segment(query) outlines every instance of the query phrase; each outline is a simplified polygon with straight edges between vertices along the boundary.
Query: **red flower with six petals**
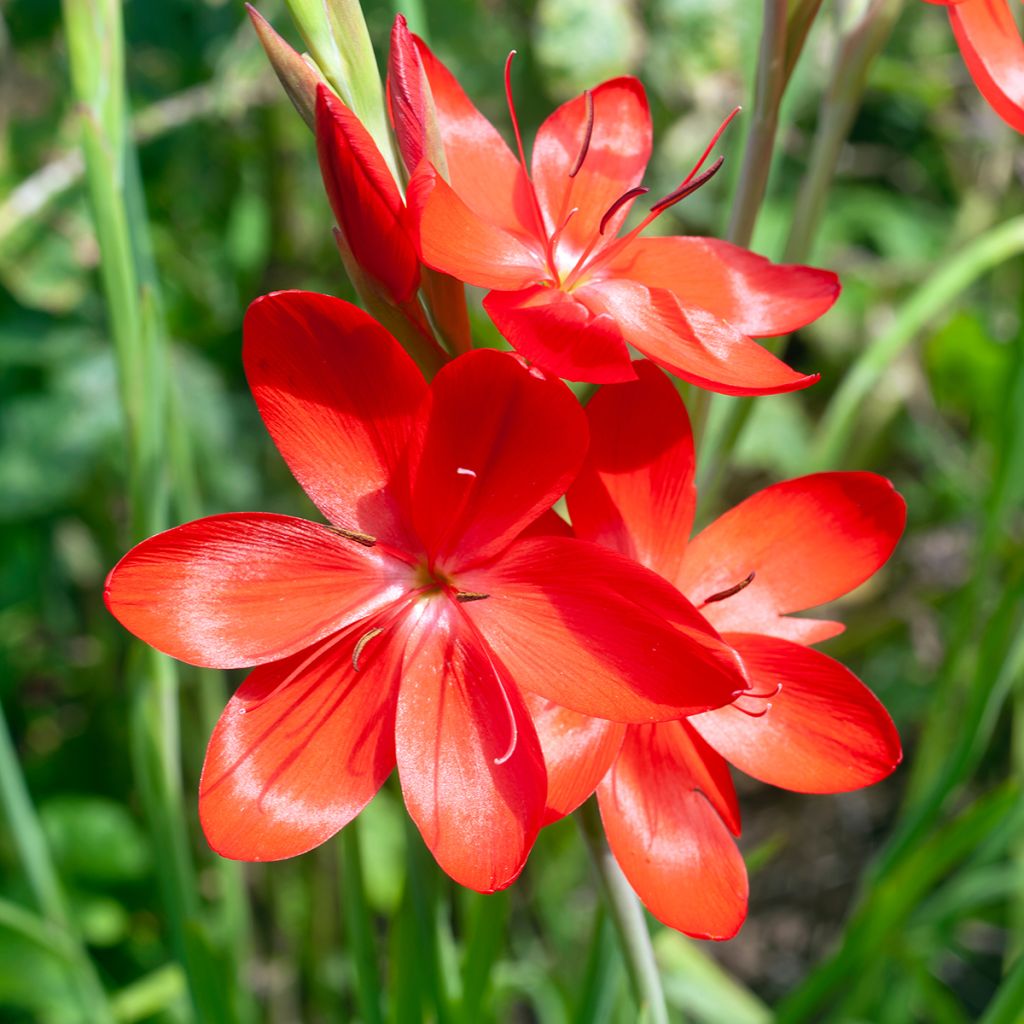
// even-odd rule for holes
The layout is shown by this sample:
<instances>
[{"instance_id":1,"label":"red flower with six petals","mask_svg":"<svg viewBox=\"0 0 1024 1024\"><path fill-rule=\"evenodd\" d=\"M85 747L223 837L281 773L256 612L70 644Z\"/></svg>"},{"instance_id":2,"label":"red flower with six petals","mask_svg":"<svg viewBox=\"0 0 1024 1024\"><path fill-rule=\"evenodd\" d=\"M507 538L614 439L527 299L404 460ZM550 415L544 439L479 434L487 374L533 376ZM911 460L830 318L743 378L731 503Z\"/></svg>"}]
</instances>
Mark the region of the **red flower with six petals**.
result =
<instances>
[{"instance_id":1,"label":"red flower with six petals","mask_svg":"<svg viewBox=\"0 0 1024 1024\"><path fill-rule=\"evenodd\" d=\"M474 107L452 75L419 40L395 28L391 60L402 59L401 75L392 74L392 107L400 146L412 173L406 198L417 225L423 263L490 291L483 304L501 332L522 355L560 377L602 383L634 379L629 344L682 379L714 391L745 395L776 393L806 387L818 378L793 371L750 338L785 334L814 320L832 306L840 290L835 274L807 267L778 265L730 243L698 237L639 238L641 229L703 181L697 173L711 146L679 189L654 205L641 226L617 237L636 196L651 152L651 119L642 84L629 76L611 80L558 108L538 130L528 175L520 141L518 161L489 121ZM425 159L424 122L414 114L424 104L398 94L402 82L417 82L409 67L413 53L421 60L447 165L443 170Z\"/></svg>"},{"instance_id":2,"label":"red flower with six petals","mask_svg":"<svg viewBox=\"0 0 1024 1024\"><path fill-rule=\"evenodd\" d=\"M747 882L744 863L729 833L739 835L739 811L726 760L756 779L799 792L826 793L860 788L886 777L902 758L898 736L883 706L851 672L829 657L806 646L838 634L842 624L791 615L835 599L863 582L887 560L904 527L905 505L886 479L867 473L821 473L774 485L747 499L689 540L695 504L693 443L684 405L669 380L651 364L637 363L638 381L601 389L587 408L592 443L584 467L566 496L576 534L628 555L653 569L686 593L740 655L752 680L750 690L731 705L680 721L630 727L587 719L534 697L530 700L549 771L548 821L572 810L597 787L608 842L630 882L653 913L668 925L698 937L728 938L738 930L746 914Z\"/></svg>"},{"instance_id":3,"label":"red flower with six petals","mask_svg":"<svg viewBox=\"0 0 1024 1024\"><path fill-rule=\"evenodd\" d=\"M245 317L244 363L263 420L293 473L331 525L279 515L243 513L214 516L178 527L139 544L110 572L105 595L108 607L127 628L156 648L192 664L224 668L256 665L224 711L210 742L200 786L200 817L212 848L237 859L268 860L297 855L328 839L360 811L396 765L409 811L441 866L460 883L485 892L505 887L518 875L541 822L546 794L545 767L520 687L588 714L633 721L663 720L721 705L746 685L735 656L693 608L653 573L595 544L522 532L564 492L588 444L585 417L567 388L508 354L481 349L444 366L429 387L395 340L364 312L339 300L311 293L283 292L257 299Z\"/></svg>"}]
</instances>

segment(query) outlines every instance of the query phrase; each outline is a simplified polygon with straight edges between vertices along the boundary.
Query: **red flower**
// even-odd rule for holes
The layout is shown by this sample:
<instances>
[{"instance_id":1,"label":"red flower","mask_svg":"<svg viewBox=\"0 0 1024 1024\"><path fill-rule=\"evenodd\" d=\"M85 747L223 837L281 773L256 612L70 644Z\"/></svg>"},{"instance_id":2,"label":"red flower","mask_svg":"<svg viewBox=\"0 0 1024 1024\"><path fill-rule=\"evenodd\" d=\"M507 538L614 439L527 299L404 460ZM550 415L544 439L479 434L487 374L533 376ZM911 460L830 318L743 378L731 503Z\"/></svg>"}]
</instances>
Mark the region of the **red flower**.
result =
<instances>
[{"instance_id":1,"label":"red flower","mask_svg":"<svg viewBox=\"0 0 1024 1024\"><path fill-rule=\"evenodd\" d=\"M571 811L598 785L598 798L609 844L630 882L653 913L670 926L699 937L728 938L738 930L746 913L746 869L729 833L739 835L739 809L725 760L761 781L804 793L838 792L862 787L889 775L901 758L899 739L885 709L862 683L839 663L807 646L840 633L840 623L790 615L832 600L859 585L886 561L903 529L904 503L886 479L867 473L821 473L774 485L746 500L689 540L695 502L693 445L685 409L670 381L652 365L637 363L637 382L601 389L587 408L592 438L588 459L567 498L576 534L635 558L687 593L745 663L752 686L731 705L681 721L627 726L589 720L534 698L531 703L549 770L549 820Z\"/></svg>"},{"instance_id":2,"label":"red flower","mask_svg":"<svg viewBox=\"0 0 1024 1024\"><path fill-rule=\"evenodd\" d=\"M652 573L609 551L572 539L520 535L566 489L588 443L585 418L568 389L503 352L477 350L443 367L429 388L395 340L365 313L339 300L311 293L283 292L257 299L246 316L244 361L257 406L288 466L331 526L280 515L241 512L210 517L169 530L138 545L110 572L107 605L128 629L163 652L194 664L225 668L257 665L227 706L210 742L200 786L200 815L209 843L222 855L247 860L279 859L305 852L337 832L366 804L396 764L407 806L439 863L455 880L484 892L501 888L517 876L541 822L546 792L545 768L520 687L583 712L633 721L665 719L723 704L744 684L734 655L689 605Z\"/></svg>"},{"instance_id":3,"label":"red flower","mask_svg":"<svg viewBox=\"0 0 1024 1024\"><path fill-rule=\"evenodd\" d=\"M996 112L1012 127L1024 133L1024 45L1017 24L1006 0L927 0L931 3L947 6L952 27L965 62L978 88Z\"/></svg>"},{"instance_id":4,"label":"red flower","mask_svg":"<svg viewBox=\"0 0 1024 1024\"><path fill-rule=\"evenodd\" d=\"M709 177L698 172L711 147L676 191L655 204L641 226L617 237L635 198L651 151L651 120L643 88L634 78L616 78L559 107L540 127L532 154L532 180L527 170L513 110L513 119L520 155L518 162L493 126L478 112L450 73L419 40L413 40L431 93L432 109L444 147L446 169L421 159L411 178L406 200L418 223L422 262L490 291L483 304L501 332L527 358L563 378L601 383L634 379L628 344L681 378L728 395L775 393L809 386L817 377L797 374L750 338L787 334L824 313L839 294L835 274L800 266L781 266L726 242L696 237L640 238L643 228ZM404 63L391 78L392 107L400 145L408 165L427 152L421 84L409 67L413 43L400 46L401 32L391 48Z\"/></svg>"}]
</instances>

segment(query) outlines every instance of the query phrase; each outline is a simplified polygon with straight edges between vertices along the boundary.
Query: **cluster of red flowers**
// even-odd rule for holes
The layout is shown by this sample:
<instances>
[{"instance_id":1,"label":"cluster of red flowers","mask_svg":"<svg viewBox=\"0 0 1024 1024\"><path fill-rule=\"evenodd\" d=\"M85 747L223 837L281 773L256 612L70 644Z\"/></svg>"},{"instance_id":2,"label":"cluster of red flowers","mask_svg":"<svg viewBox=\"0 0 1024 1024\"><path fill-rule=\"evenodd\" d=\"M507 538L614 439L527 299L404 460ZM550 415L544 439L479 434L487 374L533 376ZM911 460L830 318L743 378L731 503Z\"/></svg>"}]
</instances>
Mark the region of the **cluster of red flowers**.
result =
<instances>
[{"instance_id":1,"label":"cluster of red flowers","mask_svg":"<svg viewBox=\"0 0 1024 1024\"><path fill-rule=\"evenodd\" d=\"M255 668L231 699L211 739L200 785L200 816L211 847L227 857L260 861L295 856L323 842L355 818L396 766L408 810L440 865L458 882L483 892L501 889L517 878L540 828L573 810L596 791L610 847L639 895L659 919L690 934L724 939L737 931L746 912L747 874L732 840L741 828L727 761L760 780L802 792L837 792L867 785L890 773L901 758L899 739L882 705L848 670L811 646L842 631L840 623L792 615L833 600L862 583L887 560L904 527L904 504L887 480L867 473L823 473L781 483L752 496L690 539L695 503L693 442L685 407L666 372L716 392L755 396L805 387L817 378L790 369L752 339L789 332L824 314L839 293L833 273L776 263L710 238L640 237L647 224L709 178L706 157L631 230L623 231L651 152L651 124L643 88L632 78L609 81L557 109L539 129L528 168L514 113L516 156L447 70L399 17L393 34L388 101L409 184L404 193L364 125L304 64L282 75L298 105L314 120L321 163L345 261L406 347L366 312L336 298L296 290L263 296L247 312L243 357L253 396L274 443L326 523L261 513L222 514L180 526L140 543L110 572L107 605L128 629L161 651L195 665ZM516 351L470 350L459 281L489 289L483 306ZM561 378L603 384L584 410ZM259 21L268 50L284 45ZM551 508L564 495L569 522Z\"/></svg>"}]
</instances>

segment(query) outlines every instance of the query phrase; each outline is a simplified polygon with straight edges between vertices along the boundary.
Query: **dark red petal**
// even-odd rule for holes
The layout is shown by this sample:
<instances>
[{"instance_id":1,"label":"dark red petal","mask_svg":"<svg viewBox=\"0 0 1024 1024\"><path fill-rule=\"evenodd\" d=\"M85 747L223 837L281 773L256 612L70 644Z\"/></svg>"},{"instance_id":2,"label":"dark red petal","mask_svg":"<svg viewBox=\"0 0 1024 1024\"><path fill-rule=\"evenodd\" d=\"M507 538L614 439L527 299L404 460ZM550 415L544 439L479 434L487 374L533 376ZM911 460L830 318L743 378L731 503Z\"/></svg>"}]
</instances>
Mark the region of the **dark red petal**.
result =
<instances>
[{"instance_id":1,"label":"dark red petal","mask_svg":"<svg viewBox=\"0 0 1024 1024\"><path fill-rule=\"evenodd\" d=\"M615 320L626 341L673 374L698 386L719 393L735 395L775 394L807 387L817 380L817 375L804 375L792 370L760 345L708 311L695 306L684 308L673 294L665 289L651 288L631 280L619 278L602 280L576 290L576 296L596 314L606 314Z\"/></svg>"},{"instance_id":2,"label":"dark red petal","mask_svg":"<svg viewBox=\"0 0 1024 1024\"><path fill-rule=\"evenodd\" d=\"M395 304L406 303L415 293L419 283L419 262L409 227L409 217L397 186L373 139L358 119L326 85L317 87L316 112L317 147L324 184L339 227L361 269L381 285Z\"/></svg>"},{"instance_id":3,"label":"dark red petal","mask_svg":"<svg viewBox=\"0 0 1024 1024\"><path fill-rule=\"evenodd\" d=\"M966 64L977 86L996 112L1018 132L1024 132L1024 47L1017 24L1006 0L965 0L949 7L949 17Z\"/></svg>"},{"instance_id":4,"label":"dark red petal","mask_svg":"<svg viewBox=\"0 0 1024 1024\"><path fill-rule=\"evenodd\" d=\"M544 277L546 273L543 257L516 236L471 209L428 162L422 161L412 176L407 191L407 201L414 220L419 252L427 265L470 284L485 288L520 289Z\"/></svg>"},{"instance_id":5,"label":"dark red petal","mask_svg":"<svg viewBox=\"0 0 1024 1024\"><path fill-rule=\"evenodd\" d=\"M520 872L541 824L547 782L539 742L516 686L500 675L459 611L444 598L420 603L407 621L397 721L397 758L404 799L411 815L440 866L458 883L481 892L494 892L508 886Z\"/></svg>"},{"instance_id":6,"label":"dark red petal","mask_svg":"<svg viewBox=\"0 0 1024 1024\"><path fill-rule=\"evenodd\" d=\"M433 118L433 129L437 130L436 117L422 59L404 15L398 13L394 20L391 33L387 81L387 99L396 139L407 170L411 173L427 153L429 124Z\"/></svg>"},{"instance_id":7,"label":"dark red petal","mask_svg":"<svg viewBox=\"0 0 1024 1024\"><path fill-rule=\"evenodd\" d=\"M801 619L786 620L779 617L819 605L841 596L865 581L885 563L903 531L906 505L887 479L870 473L835 472L815 474L776 484L752 496L713 522L690 543L680 575L673 581L698 607L709 596L722 592L755 573L751 584L727 599L707 605L702 612L721 630L767 634L810 643L822 638L820 622L807 627ZM834 623L824 623L826 635L835 635ZM814 641L805 638L808 627L816 633Z\"/></svg>"},{"instance_id":8,"label":"dark red petal","mask_svg":"<svg viewBox=\"0 0 1024 1024\"><path fill-rule=\"evenodd\" d=\"M572 528L559 514L550 508L519 534L520 538L536 536L548 537L553 536L570 538L574 536Z\"/></svg>"},{"instance_id":9,"label":"dark red petal","mask_svg":"<svg viewBox=\"0 0 1024 1024\"><path fill-rule=\"evenodd\" d=\"M649 910L666 925L698 938L727 939L736 934L745 919L748 895L746 868L729 831L738 834L739 824L735 795L725 764L683 721L630 728L616 763L598 790L601 814L609 846L630 883Z\"/></svg>"},{"instance_id":10,"label":"dark red petal","mask_svg":"<svg viewBox=\"0 0 1024 1024\"><path fill-rule=\"evenodd\" d=\"M392 477L401 461L426 384L411 358L375 320L353 305L328 296L296 291L264 295L250 306L245 319L243 360L254 398L269 432L299 483L328 519L344 528L371 534L398 546L412 543L401 498L392 487Z\"/></svg>"},{"instance_id":11,"label":"dark red petal","mask_svg":"<svg viewBox=\"0 0 1024 1024\"><path fill-rule=\"evenodd\" d=\"M239 513L208 517L155 535L133 548L108 575L105 591L106 606L127 629L157 649L191 664L221 668L241 667L283 658L390 603L405 587L406 566L317 524L284 516L254 513Z\"/></svg>"},{"instance_id":12,"label":"dark red petal","mask_svg":"<svg viewBox=\"0 0 1024 1024\"><path fill-rule=\"evenodd\" d=\"M566 496L575 535L616 550L638 561L672 581L678 574L691 530L696 499L692 432L685 407L672 382L653 363L642 361L634 363L638 381L602 387L585 407L592 440L582 470Z\"/></svg>"},{"instance_id":13,"label":"dark red petal","mask_svg":"<svg viewBox=\"0 0 1024 1024\"><path fill-rule=\"evenodd\" d=\"M571 813L591 795L616 758L628 727L622 724L583 715L526 692L524 698L538 734L547 771L547 801L544 824L549 824Z\"/></svg>"},{"instance_id":14,"label":"dark red petal","mask_svg":"<svg viewBox=\"0 0 1024 1024\"><path fill-rule=\"evenodd\" d=\"M601 84L591 91L593 118L587 153L575 176L570 177L582 150L589 122L588 103L584 94L562 105L547 118L537 133L532 156L532 175L540 203L546 215L548 233L554 232L565 220L571 208L579 211L571 217L561 235L560 250L565 254L559 262L571 266L577 256L598 233L603 216L621 195L640 183L651 155L652 131L649 108L642 84L633 77L621 77ZM629 210L625 206L610 219L603 234L611 241Z\"/></svg>"},{"instance_id":15,"label":"dark red petal","mask_svg":"<svg viewBox=\"0 0 1024 1024\"><path fill-rule=\"evenodd\" d=\"M366 660L361 672L352 671L352 654L355 636L316 658L316 650L304 650L283 661L260 667L251 673L228 704L215 729L208 748L200 785L200 817L209 844L222 856L249 861L277 860L301 854L325 841L355 817L377 791L395 765L394 728L397 679L387 656Z\"/></svg>"},{"instance_id":16,"label":"dark red petal","mask_svg":"<svg viewBox=\"0 0 1024 1024\"><path fill-rule=\"evenodd\" d=\"M533 235L535 222L529 191L529 185L517 159L494 127L472 103L450 71L439 61L422 40L414 36L430 87L440 133L444 145L450 183L459 196L477 216L507 231L527 237Z\"/></svg>"},{"instance_id":17,"label":"dark red petal","mask_svg":"<svg viewBox=\"0 0 1024 1024\"><path fill-rule=\"evenodd\" d=\"M525 369L513 354L491 350L479 350L464 355L446 366L435 377L423 413L424 430L410 450L411 489L414 521L431 557L451 572L494 555L560 497L577 471L588 443L585 417L569 389L559 381Z\"/></svg>"},{"instance_id":18,"label":"dark red petal","mask_svg":"<svg viewBox=\"0 0 1024 1024\"><path fill-rule=\"evenodd\" d=\"M520 687L584 714L619 721L651 721L675 718L729 702L733 693L748 687L737 658L677 591L656 575L620 555L584 541L558 538L535 538L517 541L499 560L457 576L459 589L490 595L463 607Z\"/></svg>"},{"instance_id":19,"label":"dark red petal","mask_svg":"<svg viewBox=\"0 0 1024 1024\"><path fill-rule=\"evenodd\" d=\"M805 266L776 264L743 248L715 239L700 237L664 237L635 240L609 268L613 276L623 276L653 288L662 288L674 293L684 307L696 306L727 322L740 333L754 337L766 337L786 334L811 322L830 309L839 295L840 285L835 273Z\"/></svg>"},{"instance_id":20,"label":"dark red petal","mask_svg":"<svg viewBox=\"0 0 1024 1024\"><path fill-rule=\"evenodd\" d=\"M756 718L730 706L692 718L691 722L709 744L741 770L766 783L805 793L845 792L875 783L889 775L902 759L900 740L891 719L879 700L844 666L818 651L782 640L759 635L731 633L726 638L739 651L750 673L752 691L769 694L781 683L781 692L767 699L771 709ZM766 699L740 698L738 706L755 712L764 708Z\"/></svg>"},{"instance_id":21,"label":"dark red petal","mask_svg":"<svg viewBox=\"0 0 1024 1024\"><path fill-rule=\"evenodd\" d=\"M555 288L540 285L519 290L493 291L484 298L484 306L501 333L517 351L549 372L568 380L607 383L632 380L635 376L623 334L612 317L594 313L571 295Z\"/></svg>"}]
</instances>

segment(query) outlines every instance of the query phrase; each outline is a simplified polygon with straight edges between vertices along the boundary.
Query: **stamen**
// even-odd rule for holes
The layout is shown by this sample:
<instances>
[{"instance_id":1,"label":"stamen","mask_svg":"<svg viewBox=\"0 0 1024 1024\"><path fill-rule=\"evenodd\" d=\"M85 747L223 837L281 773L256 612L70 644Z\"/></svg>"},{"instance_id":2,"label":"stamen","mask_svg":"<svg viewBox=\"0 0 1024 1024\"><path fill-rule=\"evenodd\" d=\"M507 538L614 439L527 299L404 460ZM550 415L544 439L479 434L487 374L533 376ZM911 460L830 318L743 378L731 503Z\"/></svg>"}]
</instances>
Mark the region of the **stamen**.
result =
<instances>
[{"instance_id":1,"label":"stamen","mask_svg":"<svg viewBox=\"0 0 1024 1024\"><path fill-rule=\"evenodd\" d=\"M358 641L353 649L352 660L353 672L359 672L359 661L364 648L369 641L384 631L382 627L376 627L367 631Z\"/></svg>"},{"instance_id":2,"label":"stamen","mask_svg":"<svg viewBox=\"0 0 1024 1024\"><path fill-rule=\"evenodd\" d=\"M603 235L608 222L621 207L627 202L650 191L648 187L638 186L628 190L616 200L611 205L602 217L599 226L599 234Z\"/></svg>"},{"instance_id":3,"label":"stamen","mask_svg":"<svg viewBox=\"0 0 1024 1024\"><path fill-rule=\"evenodd\" d=\"M743 590L752 583L756 575L755 571L751 571L749 575L738 583L731 587L711 595L702 601L698 608L702 608L708 604L722 601L735 595Z\"/></svg>"},{"instance_id":4,"label":"stamen","mask_svg":"<svg viewBox=\"0 0 1024 1024\"><path fill-rule=\"evenodd\" d=\"M511 83L511 69L512 61L517 52L514 48L509 53L506 62L504 74L506 98L517 146L522 171L528 184L534 210L537 220L537 229L539 234L543 236L546 232L544 218L534 186L529 174L517 116L515 111Z\"/></svg>"},{"instance_id":5,"label":"stamen","mask_svg":"<svg viewBox=\"0 0 1024 1024\"><path fill-rule=\"evenodd\" d=\"M768 703L762 708L755 710L745 708L736 703L734 703L726 706L751 718L760 718L767 714L772 709L772 704Z\"/></svg>"},{"instance_id":6,"label":"stamen","mask_svg":"<svg viewBox=\"0 0 1024 1024\"><path fill-rule=\"evenodd\" d=\"M456 592L455 595L456 600L463 603L477 601L489 598L490 595L485 593L463 591L461 592Z\"/></svg>"},{"instance_id":7,"label":"stamen","mask_svg":"<svg viewBox=\"0 0 1024 1024\"><path fill-rule=\"evenodd\" d=\"M493 763L497 766L503 765L510 759L516 748L518 737L518 728L514 712L503 682L492 662L491 666L495 673L495 677L504 700L511 728L510 742L505 752L501 757L494 759Z\"/></svg>"},{"instance_id":8,"label":"stamen","mask_svg":"<svg viewBox=\"0 0 1024 1024\"><path fill-rule=\"evenodd\" d=\"M356 542L364 546L371 547L375 545L377 541L374 536L356 531L349 530L327 524L325 528L345 538Z\"/></svg>"},{"instance_id":9,"label":"stamen","mask_svg":"<svg viewBox=\"0 0 1024 1024\"><path fill-rule=\"evenodd\" d=\"M706 184L718 171L724 162L724 157L719 157L711 167L696 178L692 180L687 179L674 191L652 205L650 214L657 214L679 202Z\"/></svg>"},{"instance_id":10,"label":"stamen","mask_svg":"<svg viewBox=\"0 0 1024 1024\"><path fill-rule=\"evenodd\" d=\"M769 700L777 696L782 692L783 685L781 682L776 684L775 688L771 691L766 693L760 693L750 690L741 691L739 696L756 699L762 699Z\"/></svg>"},{"instance_id":11,"label":"stamen","mask_svg":"<svg viewBox=\"0 0 1024 1024\"><path fill-rule=\"evenodd\" d=\"M569 178L574 178L579 172L588 153L592 137L594 122L594 105L591 90L585 90L584 95L586 106L586 125L581 149L573 166L569 173Z\"/></svg>"},{"instance_id":12,"label":"stamen","mask_svg":"<svg viewBox=\"0 0 1024 1024\"><path fill-rule=\"evenodd\" d=\"M722 122L688 176L684 179L683 184L687 184L697 174L713 148L717 143L728 126L742 108L738 105Z\"/></svg>"}]
</instances>

